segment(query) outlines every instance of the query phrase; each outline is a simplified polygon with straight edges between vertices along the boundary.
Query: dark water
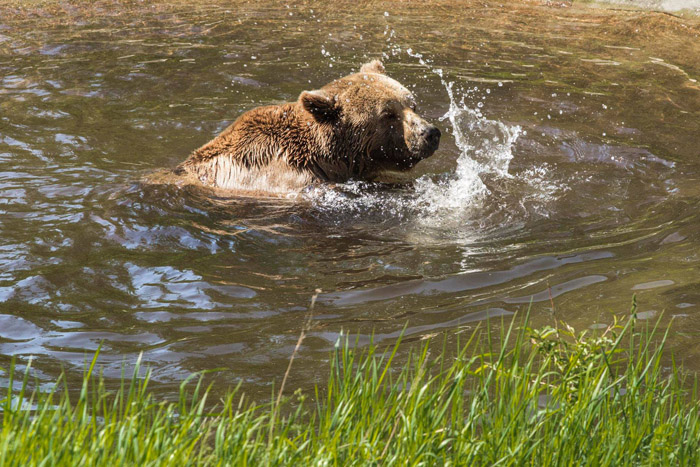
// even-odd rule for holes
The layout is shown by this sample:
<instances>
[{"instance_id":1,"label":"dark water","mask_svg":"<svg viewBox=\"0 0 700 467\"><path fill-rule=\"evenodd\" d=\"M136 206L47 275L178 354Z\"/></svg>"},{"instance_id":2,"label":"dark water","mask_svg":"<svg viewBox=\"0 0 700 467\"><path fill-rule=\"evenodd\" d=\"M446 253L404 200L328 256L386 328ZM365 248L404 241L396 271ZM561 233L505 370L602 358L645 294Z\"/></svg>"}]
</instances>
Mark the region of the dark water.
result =
<instances>
[{"instance_id":1,"label":"dark water","mask_svg":"<svg viewBox=\"0 0 700 467\"><path fill-rule=\"evenodd\" d=\"M700 321L700 34L697 20L661 14L477 3L345 4L267 5L259 3L230 5L128 4L120 9L59 4L41 9L0 8L0 367L16 355L22 363L32 356L40 378L51 380L64 368L76 377L101 342L105 375L118 378L124 362L134 363L140 352L166 393L192 372L224 366L219 385L243 381L251 391L269 395L270 383L283 375L316 289L320 289L311 330L296 361L289 386L308 386L324 378L327 358L341 331L390 344L407 324L407 341L447 335L448 343L486 319L525 310L532 299L535 323L551 321L550 288L557 315L579 330L599 327L627 314L634 293L645 318L673 320L671 344L688 367L698 369ZM302 90L318 87L382 56L389 74L416 92L421 114L438 124L445 134L439 151L415 170L413 187L393 188L358 183L308 192L297 200L224 197L197 188L141 182L151 173L177 164L248 108L295 99Z\"/></svg>"}]
</instances>

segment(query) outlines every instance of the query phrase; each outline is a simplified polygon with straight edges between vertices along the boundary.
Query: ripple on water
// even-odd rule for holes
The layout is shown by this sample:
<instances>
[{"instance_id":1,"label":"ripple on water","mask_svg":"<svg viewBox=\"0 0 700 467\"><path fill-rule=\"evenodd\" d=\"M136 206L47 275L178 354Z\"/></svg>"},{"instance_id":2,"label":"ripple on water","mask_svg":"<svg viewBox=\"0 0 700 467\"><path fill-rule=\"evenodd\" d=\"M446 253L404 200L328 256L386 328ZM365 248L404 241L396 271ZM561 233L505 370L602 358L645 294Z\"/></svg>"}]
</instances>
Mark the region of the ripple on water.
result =
<instances>
[{"instance_id":1,"label":"ripple on water","mask_svg":"<svg viewBox=\"0 0 700 467\"><path fill-rule=\"evenodd\" d=\"M531 303L534 325L549 321L552 300L558 316L579 329L603 328L628 311L633 292L639 293L640 313L671 309L683 314L684 332L697 332L699 242L698 89L693 77L698 68L697 25L680 18L606 11L605 16L579 7L554 9L544 6L469 3L426 13L420 4L339 9L320 4L291 5L295 15L266 2L218 8L162 3L128 11L96 10L90 1L77 6L82 23L75 29L75 15L33 13L16 20L4 17L1 36L0 113L0 366L6 367L7 355L38 356L39 377L52 380L63 365L79 376L87 354L105 341L100 360L108 377L119 378L124 362L133 363L142 351L144 363L153 367L155 380L168 384L203 369L229 367L223 384L248 380L267 398L269 383L284 373L316 289L320 289L312 326L290 377L290 387L312 385L341 333L391 342L406 328L407 341L467 331L472 323L524 311ZM166 182L140 183L146 173L174 166L250 107L295 100L302 89L313 89L382 54L389 73L417 94L421 114L444 130L440 150L395 184L356 182L311 188L296 200L251 199ZM679 335L670 335L690 365L698 352Z\"/></svg>"},{"instance_id":2,"label":"ripple on water","mask_svg":"<svg viewBox=\"0 0 700 467\"><path fill-rule=\"evenodd\" d=\"M658 280L654 281L637 284L632 287L632 290L645 290L657 288L661 287L665 287L676 284L673 280Z\"/></svg>"},{"instance_id":3,"label":"ripple on water","mask_svg":"<svg viewBox=\"0 0 700 467\"><path fill-rule=\"evenodd\" d=\"M212 296L212 292L231 298L244 298L249 299L255 297L255 291L241 286L214 284L204 281L202 277L189 270L181 270L171 267L143 267L133 264L127 264L126 268L131 276L131 286L141 301L141 306L146 308L161 307L171 304L199 309L210 309L229 306L224 303L219 302Z\"/></svg>"}]
</instances>

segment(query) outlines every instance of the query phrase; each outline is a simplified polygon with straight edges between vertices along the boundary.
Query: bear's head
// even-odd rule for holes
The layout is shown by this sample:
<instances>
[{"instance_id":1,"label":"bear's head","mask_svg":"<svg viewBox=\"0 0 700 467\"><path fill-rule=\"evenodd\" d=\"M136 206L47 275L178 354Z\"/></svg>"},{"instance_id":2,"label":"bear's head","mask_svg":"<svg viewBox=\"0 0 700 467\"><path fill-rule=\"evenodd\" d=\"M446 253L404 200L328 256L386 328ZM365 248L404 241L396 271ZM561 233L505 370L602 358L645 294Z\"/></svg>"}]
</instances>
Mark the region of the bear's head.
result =
<instances>
[{"instance_id":1,"label":"bear's head","mask_svg":"<svg viewBox=\"0 0 700 467\"><path fill-rule=\"evenodd\" d=\"M304 110L312 115L316 124L333 132L337 144L344 145L346 150L359 160L363 173L408 170L421 160L430 156L437 150L441 134L437 127L427 122L416 113L416 103L413 94L398 82L387 76L381 62L375 60L362 66L359 72L334 81L318 90L302 92L298 101Z\"/></svg>"}]
</instances>

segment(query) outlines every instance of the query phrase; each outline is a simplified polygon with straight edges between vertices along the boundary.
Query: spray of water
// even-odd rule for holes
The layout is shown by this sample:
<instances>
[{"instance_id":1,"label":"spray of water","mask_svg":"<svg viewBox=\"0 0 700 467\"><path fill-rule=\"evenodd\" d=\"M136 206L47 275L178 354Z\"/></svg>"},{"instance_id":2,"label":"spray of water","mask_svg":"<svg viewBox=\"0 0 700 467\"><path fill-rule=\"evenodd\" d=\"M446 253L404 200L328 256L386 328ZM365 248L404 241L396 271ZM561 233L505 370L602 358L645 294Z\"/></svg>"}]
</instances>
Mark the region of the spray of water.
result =
<instances>
[{"instance_id":1,"label":"spray of water","mask_svg":"<svg viewBox=\"0 0 700 467\"><path fill-rule=\"evenodd\" d=\"M521 133L521 128L486 118L480 111L481 103L471 109L465 101L471 91L459 88L454 81L447 80L442 69L435 67L420 54L410 49L403 51L440 79L449 100L449 109L439 120L446 124L458 150L455 170L438 175L424 176L416 180L411 187L400 191L388 191L363 182L352 182L331 188L325 187L315 188L306 194L320 210L333 213L341 212L346 215L355 213L370 217L372 213L381 213L382 218L403 221L408 220L418 230L433 236L442 232L453 238L471 237L475 226L474 219L483 220L484 206L493 206L492 198L498 198L499 193L493 193L489 187L496 183L513 181L513 176L509 172L509 164L513 157L512 149ZM392 55L401 54L401 49L395 46L391 48Z\"/></svg>"},{"instance_id":2,"label":"spray of water","mask_svg":"<svg viewBox=\"0 0 700 467\"><path fill-rule=\"evenodd\" d=\"M520 133L520 126L509 126L497 121L486 119L478 109L472 109L466 106L464 93L458 98L455 92L455 83L446 81L442 69L433 67L419 54L408 48L406 52L439 77L449 98L449 109L439 120L449 122L456 146L460 151L455 172L446 178L435 180L426 176L417 180L415 187L417 196L415 202L423 214L420 218L423 223L465 220L476 207L481 205L490 192L482 177L490 175L500 178L510 178L508 171L509 164L512 157L512 148Z\"/></svg>"}]
</instances>

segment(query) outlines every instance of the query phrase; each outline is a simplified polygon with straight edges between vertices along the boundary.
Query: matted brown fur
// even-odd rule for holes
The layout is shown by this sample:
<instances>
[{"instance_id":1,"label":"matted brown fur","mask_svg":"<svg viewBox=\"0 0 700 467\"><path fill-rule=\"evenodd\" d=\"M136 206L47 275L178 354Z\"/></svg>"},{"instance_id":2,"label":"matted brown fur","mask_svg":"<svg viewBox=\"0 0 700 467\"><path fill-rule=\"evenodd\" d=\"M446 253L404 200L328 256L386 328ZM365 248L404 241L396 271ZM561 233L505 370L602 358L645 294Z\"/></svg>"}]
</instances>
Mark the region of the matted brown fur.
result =
<instances>
[{"instance_id":1,"label":"matted brown fur","mask_svg":"<svg viewBox=\"0 0 700 467\"><path fill-rule=\"evenodd\" d=\"M297 102L256 108L245 113L214 139L195 151L176 169L176 173L191 175L205 185L223 189L282 194L297 191L315 182L342 182L351 179L372 179L383 171L407 171L421 160L433 154L439 145L440 131L415 114L415 97L402 85L385 75L383 65L376 60L362 66L359 72L334 81L318 90L302 92Z\"/></svg>"}]
</instances>

